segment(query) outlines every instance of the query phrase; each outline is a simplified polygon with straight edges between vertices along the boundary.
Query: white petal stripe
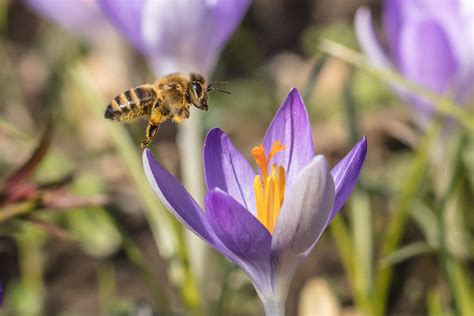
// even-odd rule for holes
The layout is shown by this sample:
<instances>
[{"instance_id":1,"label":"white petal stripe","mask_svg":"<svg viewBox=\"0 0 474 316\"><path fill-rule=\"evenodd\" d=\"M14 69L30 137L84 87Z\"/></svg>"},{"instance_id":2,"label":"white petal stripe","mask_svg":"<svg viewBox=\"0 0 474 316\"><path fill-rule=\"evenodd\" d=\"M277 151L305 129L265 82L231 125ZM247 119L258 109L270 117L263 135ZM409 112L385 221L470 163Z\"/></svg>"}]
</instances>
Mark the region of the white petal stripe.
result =
<instances>
[{"instance_id":1,"label":"white petal stripe","mask_svg":"<svg viewBox=\"0 0 474 316\"><path fill-rule=\"evenodd\" d=\"M281 209L272 238L272 252L282 254L288 252L294 255L304 254L319 238L325 227L333 207L335 196L334 182L329 170L326 160L323 156L318 155L301 171L292 187L291 191L287 195Z\"/></svg>"},{"instance_id":2,"label":"white petal stripe","mask_svg":"<svg viewBox=\"0 0 474 316\"><path fill-rule=\"evenodd\" d=\"M385 53L378 40L375 34L373 27L372 17L370 12L368 8L364 7L357 10L354 22L355 31L360 45L362 49L366 54L370 60L375 66L383 68L387 68L391 67L391 63L388 57Z\"/></svg>"}]
</instances>

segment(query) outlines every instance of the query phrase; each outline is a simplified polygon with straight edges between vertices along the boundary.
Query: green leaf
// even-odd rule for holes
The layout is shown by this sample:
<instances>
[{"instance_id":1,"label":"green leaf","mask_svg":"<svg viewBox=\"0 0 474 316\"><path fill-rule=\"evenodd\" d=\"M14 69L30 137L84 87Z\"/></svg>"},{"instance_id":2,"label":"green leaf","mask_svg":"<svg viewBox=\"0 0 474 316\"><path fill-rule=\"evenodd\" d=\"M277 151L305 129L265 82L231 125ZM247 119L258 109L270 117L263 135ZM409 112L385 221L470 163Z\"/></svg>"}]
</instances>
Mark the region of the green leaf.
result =
<instances>
[{"instance_id":1,"label":"green leaf","mask_svg":"<svg viewBox=\"0 0 474 316\"><path fill-rule=\"evenodd\" d=\"M366 297L372 292L373 283L372 285L373 268L372 264L373 256L372 227L371 209L369 197L368 195L361 191L356 191L352 194L350 202L351 210L351 216L352 230L354 245L354 260L356 275L359 281L360 287Z\"/></svg>"},{"instance_id":2,"label":"green leaf","mask_svg":"<svg viewBox=\"0 0 474 316\"><path fill-rule=\"evenodd\" d=\"M415 242L406 246L401 247L389 255L381 259L379 263L380 267L383 268L395 265L408 259L422 254L431 253L435 251L435 249L431 247L428 243L421 241Z\"/></svg>"},{"instance_id":3,"label":"green leaf","mask_svg":"<svg viewBox=\"0 0 474 316\"><path fill-rule=\"evenodd\" d=\"M448 273L450 277L450 284L452 288L454 299L460 316L469 316L474 315L474 303L472 299L473 295L473 280L469 273L463 265L459 261L452 258L447 263L447 267Z\"/></svg>"},{"instance_id":4,"label":"green leaf","mask_svg":"<svg viewBox=\"0 0 474 316\"><path fill-rule=\"evenodd\" d=\"M429 245L434 248L436 248L439 246L439 242L438 238L439 234L439 229L437 220L436 215L433 210L429 208L426 204L419 200L415 201L415 205L412 209L410 214L419 228L422 232Z\"/></svg>"},{"instance_id":5,"label":"green leaf","mask_svg":"<svg viewBox=\"0 0 474 316\"><path fill-rule=\"evenodd\" d=\"M428 291L427 300L428 315L431 316L442 316L446 315L446 313L443 309L440 291L437 289L433 288Z\"/></svg>"},{"instance_id":6,"label":"green leaf","mask_svg":"<svg viewBox=\"0 0 474 316\"><path fill-rule=\"evenodd\" d=\"M431 148L437 139L441 129L441 125L438 120L434 120L427 132L424 136L419 145L418 149L410 167L405 177L404 185L402 188L392 214L388 221L387 233L382 241L380 258L385 258L396 250L402 237L407 219L416 197L421 188L428 164L430 156ZM385 312L387 296L393 275L393 268L389 265L379 266L375 279L375 300L377 307L376 315L383 315Z\"/></svg>"}]
</instances>

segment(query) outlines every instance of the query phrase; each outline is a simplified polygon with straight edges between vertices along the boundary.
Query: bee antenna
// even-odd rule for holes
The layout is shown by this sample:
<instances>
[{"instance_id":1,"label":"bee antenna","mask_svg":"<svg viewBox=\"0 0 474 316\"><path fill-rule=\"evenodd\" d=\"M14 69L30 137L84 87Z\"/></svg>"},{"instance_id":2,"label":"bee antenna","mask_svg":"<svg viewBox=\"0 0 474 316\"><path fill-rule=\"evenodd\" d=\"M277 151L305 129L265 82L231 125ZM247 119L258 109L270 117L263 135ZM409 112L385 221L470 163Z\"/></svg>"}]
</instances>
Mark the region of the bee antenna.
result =
<instances>
[{"instance_id":1,"label":"bee antenna","mask_svg":"<svg viewBox=\"0 0 474 316\"><path fill-rule=\"evenodd\" d=\"M214 91L216 91L221 92L226 94L231 95L231 92L224 90L216 88L209 88L208 87L207 92Z\"/></svg>"},{"instance_id":2,"label":"bee antenna","mask_svg":"<svg viewBox=\"0 0 474 316\"><path fill-rule=\"evenodd\" d=\"M228 81L217 81L215 82L210 82L208 86L208 88L209 88L214 85L221 85L228 84Z\"/></svg>"}]
</instances>

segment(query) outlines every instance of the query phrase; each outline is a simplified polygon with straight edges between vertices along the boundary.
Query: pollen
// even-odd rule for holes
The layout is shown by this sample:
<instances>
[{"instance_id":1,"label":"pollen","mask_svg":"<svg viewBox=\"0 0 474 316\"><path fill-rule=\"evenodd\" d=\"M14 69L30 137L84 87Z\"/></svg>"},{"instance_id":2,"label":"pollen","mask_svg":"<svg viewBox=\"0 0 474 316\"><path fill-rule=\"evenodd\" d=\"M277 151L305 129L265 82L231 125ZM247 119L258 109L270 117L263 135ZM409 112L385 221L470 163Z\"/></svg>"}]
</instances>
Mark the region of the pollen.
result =
<instances>
[{"instance_id":1,"label":"pollen","mask_svg":"<svg viewBox=\"0 0 474 316\"><path fill-rule=\"evenodd\" d=\"M268 230L272 235L284 199L286 174L283 167L273 163L269 172L269 166L271 161L275 156L275 155L286 148L277 139L272 145L270 152L266 155L263 145L257 146L252 149L251 153L255 160L260 170L260 175L256 175L254 179L254 189L256 201L257 217L258 219Z\"/></svg>"}]
</instances>

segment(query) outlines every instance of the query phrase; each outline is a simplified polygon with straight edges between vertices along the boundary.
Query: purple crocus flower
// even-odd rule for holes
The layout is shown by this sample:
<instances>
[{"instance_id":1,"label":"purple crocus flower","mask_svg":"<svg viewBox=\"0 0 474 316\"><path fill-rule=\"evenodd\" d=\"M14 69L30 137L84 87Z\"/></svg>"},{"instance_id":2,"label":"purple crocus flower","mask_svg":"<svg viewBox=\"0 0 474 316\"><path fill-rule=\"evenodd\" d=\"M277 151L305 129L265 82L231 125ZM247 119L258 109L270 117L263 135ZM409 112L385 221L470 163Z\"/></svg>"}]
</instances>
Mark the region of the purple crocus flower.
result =
<instances>
[{"instance_id":1,"label":"purple crocus flower","mask_svg":"<svg viewBox=\"0 0 474 316\"><path fill-rule=\"evenodd\" d=\"M58 0L26 0L26 3L33 9L40 14L50 19L69 30L82 37L93 41L100 40L100 36L103 32L104 28L110 28L110 25L102 13L96 1L97 0L76 0L72 1Z\"/></svg>"},{"instance_id":2,"label":"purple crocus flower","mask_svg":"<svg viewBox=\"0 0 474 316\"><path fill-rule=\"evenodd\" d=\"M474 6L471 0L466 1L460 0L385 0L383 11L383 26L388 42L389 53L384 51L374 33L371 15L367 8L362 8L357 12L355 20L356 32L362 48L376 66L383 67L392 67L396 69L406 78L438 93L453 97L456 102L465 105L472 101L474 81ZM417 117L423 126L429 120L434 112L434 107L424 100L397 87L393 88L412 106L419 115Z\"/></svg>"},{"instance_id":3,"label":"purple crocus flower","mask_svg":"<svg viewBox=\"0 0 474 316\"><path fill-rule=\"evenodd\" d=\"M98 0L104 12L135 47L143 53L151 63L156 76L160 76L173 72L198 72L208 76L213 69L223 46L240 22L250 3L248 0L137 0Z\"/></svg>"},{"instance_id":4,"label":"purple crocus flower","mask_svg":"<svg viewBox=\"0 0 474 316\"><path fill-rule=\"evenodd\" d=\"M205 212L174 176L169 174L153 157L150 150L143 151L143 162L146 175L155 192L167 208L177 219L210 245L242 268L251 279L265 307L267 315L282 315L289 285L298 266L314 247L325 228L338 212L349 196L357 180L366 155L367 145L365 137L330 171L324 156L315 154L310 123L304 104L297 90L293 88L271 123L261 145L251 150L260 171L255 171L240 152L235 148L226 134L217 128L210 131L205 141L204 150L205 174L208 192L205 197Z\"/></svg>"},{"instance_id":5,"label":"purple crocus flower","mask_svg":"<svg viewBox=\"0 0 474 316\"><path fill-rule=\"evenodd\" d=\"M136 48L146 57L152 66L157 77L173 72L199 72L206 76L210 75L224 45L239 24L250 4L250 0L94 0L77 0L73 1L57 0L25 0L29 6L39 13L49 18L66 28L86 38L98 39L97 33L108 25L108 19L104 19L104 15L109 17L111 21Z\"/></svg>"}]
</instances>

